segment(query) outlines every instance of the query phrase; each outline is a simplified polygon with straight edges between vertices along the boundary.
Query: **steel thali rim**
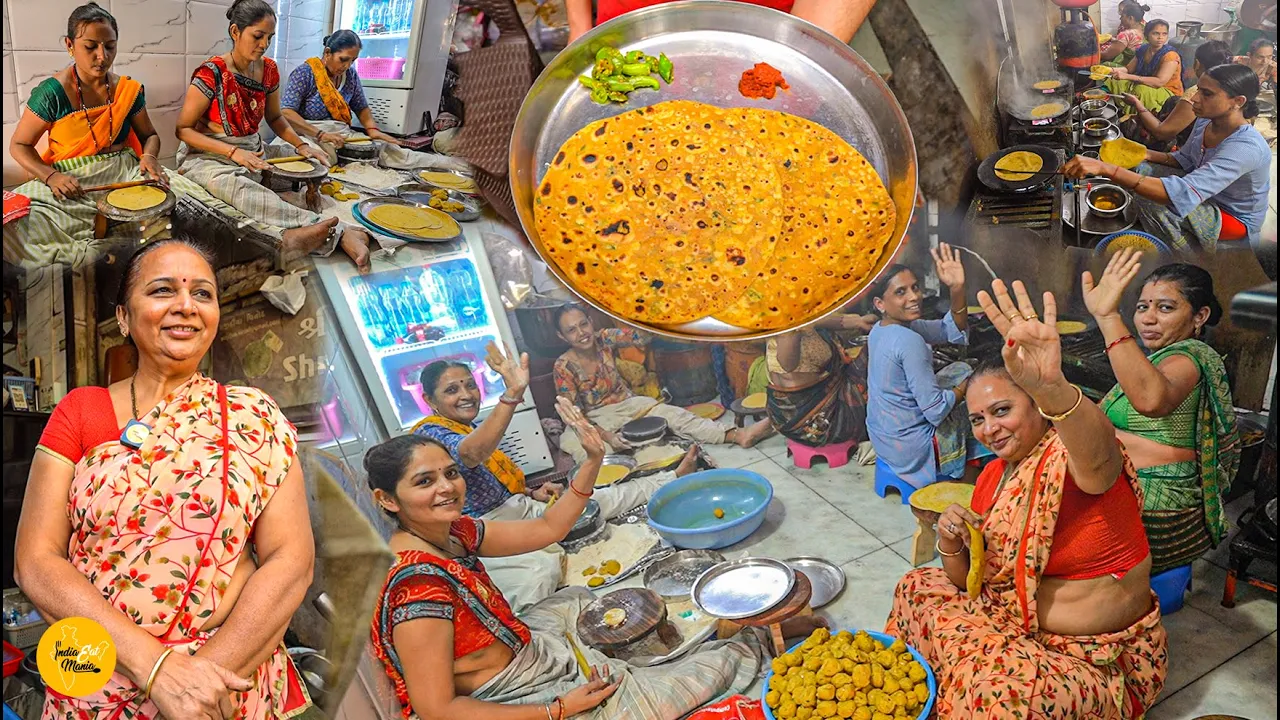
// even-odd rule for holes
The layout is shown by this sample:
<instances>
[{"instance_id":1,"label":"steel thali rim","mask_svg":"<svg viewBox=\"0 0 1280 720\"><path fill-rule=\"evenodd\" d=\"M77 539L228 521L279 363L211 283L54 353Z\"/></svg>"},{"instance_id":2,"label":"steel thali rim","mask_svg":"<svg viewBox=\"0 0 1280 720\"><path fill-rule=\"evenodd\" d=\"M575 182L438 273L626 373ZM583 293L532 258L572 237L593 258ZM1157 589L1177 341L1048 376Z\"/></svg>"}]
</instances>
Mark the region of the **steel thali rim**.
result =
<instances>
[{"instance_id":1,"label":"steel thali rim","mask_svg":"<svg viewBox=\"0 0 1280 720\"><path fill-rule=\"evenodd\" d=\"M584 302L620 322L667 337L699 341L765 338L808 326L863 295L899 253L914 210L918 182L915 149L906 118L889 88L867 63L848 46L785 13L753 5L717 0L669 3L634 11L597 27L561 52L544 70L526 96L516 120L509 153L510 185L519 219L527 238L554 274ZM765 330L732 326L709 317L676 325L651 324L615 313L575 286L575 279L547 257L533 218L533 193L562 142L589 122L667 100L693 100L723 107L764 107L806 116L805 111L740 97L736 91L737 75L732 78L733 91L719 75L698 86L725 57L738 62L737 51L746 56L748 47L753 62L768 62L781 70L795 89L815 89L806 99L819 106L807 118L839 134L872 163L891 196L897 211L897 224L870 274L826 310L797 320L786 327ZM657 92L638 92L627 104L585 109L590 103L575 78L589 68L597 48L609 45L625 51L667 52L676 64L676 81ZM832 127L831 115L848 107L848 128ZM839 89L840 97L816 94L819 89Z\"/></svg>"}]
</instances>

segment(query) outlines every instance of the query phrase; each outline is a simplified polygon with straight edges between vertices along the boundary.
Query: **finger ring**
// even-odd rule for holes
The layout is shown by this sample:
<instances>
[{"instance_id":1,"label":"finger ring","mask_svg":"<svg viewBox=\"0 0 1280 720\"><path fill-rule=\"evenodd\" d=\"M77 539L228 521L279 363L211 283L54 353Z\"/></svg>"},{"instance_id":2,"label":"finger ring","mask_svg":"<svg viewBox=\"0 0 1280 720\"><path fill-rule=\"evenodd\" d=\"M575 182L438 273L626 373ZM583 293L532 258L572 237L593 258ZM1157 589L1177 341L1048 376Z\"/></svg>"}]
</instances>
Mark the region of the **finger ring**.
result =
<instances>
[{"instance_id":1,"label":"finger ring","mask_svg":"<svg viewBox=\"0 0 1280 720\"><path fill-rule=\"evenodd\" d=\"M1006 313L1007 318L1011 321L1014 321L1018 319L1025 319L1024 317L1015 313Z\"/></svg>"},{"instance_id":2,"label":"finger ring","mask_svg":"<svg viewBox=\"0 0 1280 720\"><path fill-rule=\"evenodd\" d=\"M954 535L957 531L957 526L953 523L949 525L949 531Z\"/></svg>"},{"instance_id":3,"label":"finger ring","mask_svg":"<svg viewBox=\"0 0 1280 720\"><path fill-rule=\"evenodd\" d=\"M1028 315L1024 315L1023 318L1029 321L1038 320L1038 316L1034 311Z\"/></svg>"}]
</instances>

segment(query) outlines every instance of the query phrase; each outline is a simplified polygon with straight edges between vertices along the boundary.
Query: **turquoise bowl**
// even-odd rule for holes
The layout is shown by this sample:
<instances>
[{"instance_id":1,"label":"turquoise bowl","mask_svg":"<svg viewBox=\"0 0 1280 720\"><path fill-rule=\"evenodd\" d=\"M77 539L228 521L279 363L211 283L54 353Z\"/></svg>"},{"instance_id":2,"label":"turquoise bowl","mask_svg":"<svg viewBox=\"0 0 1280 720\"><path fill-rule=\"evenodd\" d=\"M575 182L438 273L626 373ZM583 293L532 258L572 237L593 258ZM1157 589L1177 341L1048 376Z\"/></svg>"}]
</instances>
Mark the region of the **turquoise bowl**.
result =
<instances>
[{"instance_id":1,"label":"turquoise bowl","mask_svg":"<svg viewBox=\"0 0 1280 720\"><path fill-rule=\"evenodd\" d=\"M700 471L674 480L662 486L651 496L647 508L650 526L674 546L686 549L719 549L747 539L763 522L773 495L773 487L763 476L750 471L726 468ZM716 518L715 509L722 509L724 517Z\"/></svg>"}]
</instances>

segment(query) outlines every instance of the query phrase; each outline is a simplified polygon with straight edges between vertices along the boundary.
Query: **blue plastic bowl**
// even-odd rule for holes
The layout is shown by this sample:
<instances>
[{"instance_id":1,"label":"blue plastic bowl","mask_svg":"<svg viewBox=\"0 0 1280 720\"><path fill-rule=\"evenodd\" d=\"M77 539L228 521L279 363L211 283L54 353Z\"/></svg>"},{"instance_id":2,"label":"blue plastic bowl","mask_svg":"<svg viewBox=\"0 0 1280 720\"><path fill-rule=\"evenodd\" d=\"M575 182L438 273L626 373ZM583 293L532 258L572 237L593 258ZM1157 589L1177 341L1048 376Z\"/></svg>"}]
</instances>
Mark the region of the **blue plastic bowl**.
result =
<instances>
[{"instance_id":1,"label":"blue plastic bowl","mask_svg":"<svg viewBox=\"0 0 1280 720\"><path fill-rule=\"evenodd\" d=\"M746 539L763 523L767 508L773 496L773 487L764 477L754 472L738 469L713 469L693 473L669 482L652 494L647 506L650 526L671 544L683 549L719 549ZM724 511L724 518L717 518L713 512L718 508Z\"/></svg>"},{"instance_id":2,"label":"blue plastic bowl","mask_svg":"<svg viewBox=\"0 0 1280 720\"><path fill-rule=\"evenodd\" d=\"M916 720L929 717L936 699L937 688L935 675L930 665L914 647L907 645L908 650L917 661L923 666L926 672L926 684L929 690L929 698L921 707ZM763 711L767 720L777 720L765 700L770 680L774 674L771 667L764 679L761 697ZM880 632L866 630L865 632L874 639L879 641L887 647L893 643L895 638ZM788 652L793 651L803 643L803 641L791 647ZM858 630L848 630L856 634Z\"/></svg>"}]
</instances>

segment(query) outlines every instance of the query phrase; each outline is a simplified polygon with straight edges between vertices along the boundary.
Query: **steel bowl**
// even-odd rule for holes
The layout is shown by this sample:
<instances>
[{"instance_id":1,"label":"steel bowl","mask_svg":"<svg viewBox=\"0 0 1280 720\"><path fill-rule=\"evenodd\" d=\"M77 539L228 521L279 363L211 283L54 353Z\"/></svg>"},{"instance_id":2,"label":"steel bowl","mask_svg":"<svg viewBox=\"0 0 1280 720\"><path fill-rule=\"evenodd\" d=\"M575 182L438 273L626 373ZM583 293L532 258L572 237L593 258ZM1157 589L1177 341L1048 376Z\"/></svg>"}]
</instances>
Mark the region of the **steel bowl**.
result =
<instances>
[{"instance_id":1,"label":"steel bowl","mask_svg":"<svg viewBox=\"0 0 1280 720\"><path fill-rule=\"evenodd\" d=\"M645 105L672 100L693 100L723 107L765 107L802 116L835 132L859 151L878 172L896 206L896 228L864 283L833 299L826 310L796 318L786 327L763 331L729 325L709 317L678 325L647 325L608 311L584 294L583 300L621 322L669 337L694 340L764 338L807 326L864 294L884 268L895 261L914 212L918 180L915 146L905 115L888 86L864 58L836 38L789 14L751 4L718 0L698 0L662 4L633 11L602 24L570 45L548 64L529 91L515 121L510 144L510 178L512 194L520 222L533 247L546 259L534 217L534 192L564 141L584 126ZM656 92L635 92L626 104L595 105L576 79L593 66L595 53L603 46L665 54L675 63L675 81ZM772 101L748 100L737 91L741 72L763 61L782 72L791 89ZM573 276L548 260L548 267L569 289L576 289Z\"/></svg>"},{"instance_id":2,"label":"steel bowl","mask_svg":"<svg viewBox=\"0 0 1280 720\"><path fill-rule=\"evenodd\" d=\"M1085 118L1100 118L1104 116L1108 109L1112 109L1111 103L1104 99L1087 99L1079 105Z\"/></svg>"},{"instance_id":3,"label":"steel bowl","mask_svg":"<svg viewBox=\"0 0 1280 720\"><path fill-rule=\"evenodd\" d=\"M1129 193L1119 186L1112 184L1101 184L1093 187L1086 195L1085 200L1090 212L1100 217L1111 218L1122 216L1131 201ZM1116 207L1109 209L1105 209L1098 206L1099 201L1107 201Z\"/></svg>"},{"instance_id":4,"label":"steel bowl","mask_svg":"<svg viewBox=\"0 0 1280 720\"><path fill-rule=\"evenodd\" d=\"M1099 138L1106 138L1116 126L1111 122L1103 118L1089 118L1084 120L1082 125L1084 133L1090 137Z\"/></svg>"},{"instance_id":5,"label":"steel bowl","mask_svg":"<svg viewBox=\"0 0 1280 720\"><path fill-rule=\"evenodd\" d=\"M611 454L603 456L602 463L602 468L609 465L626 467L629 470L627 475L611 484L614 485L631 480L631 472L635 470L637 463L633 457L627 455ZM576 475L582 464L578 463L571 468L566 482L571 482Z\"/></svg>"},{"instance_id":6,"label":"steel bowl","mask_svg":"<svg viewBox=\"0 0 1280 720\"><path fill-rule=\"evenodd\" d=\"M565 542L572 542L590 536L602 529L604 525L604 518L600 507L597 501L593 499L588 499L585 508L580 516L564 539Z\"/></svg>"}]
</instances>

